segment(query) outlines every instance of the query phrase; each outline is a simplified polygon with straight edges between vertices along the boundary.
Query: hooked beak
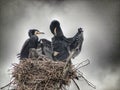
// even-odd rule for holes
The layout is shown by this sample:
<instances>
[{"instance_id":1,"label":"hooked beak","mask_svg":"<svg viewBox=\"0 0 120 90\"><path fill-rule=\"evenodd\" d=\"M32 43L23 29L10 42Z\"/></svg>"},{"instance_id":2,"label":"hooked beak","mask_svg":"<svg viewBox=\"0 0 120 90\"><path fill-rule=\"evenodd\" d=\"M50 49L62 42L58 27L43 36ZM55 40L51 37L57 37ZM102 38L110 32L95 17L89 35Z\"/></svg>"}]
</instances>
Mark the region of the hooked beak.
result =
<instances>
[{"instance_id":1,"label":"hooked beak","mask_svg":"<svg viewBox=\"0 0 120 90\"><path fill-rule=\"evenodd\" d=\"M37 32L37 34L46 34L43 32L39 32L41 31Z\"/></svg>"},{"instance_id":2,"label":"hooked beak","mask_svg":"<svg viewBox=\"0 0 120 90\"><path fill-rule=\"evenodd\" d=\"M37 36L41 35L39 34L44 34L44 32L36 31L35 34Z\"/></svg>"}]
</instances>

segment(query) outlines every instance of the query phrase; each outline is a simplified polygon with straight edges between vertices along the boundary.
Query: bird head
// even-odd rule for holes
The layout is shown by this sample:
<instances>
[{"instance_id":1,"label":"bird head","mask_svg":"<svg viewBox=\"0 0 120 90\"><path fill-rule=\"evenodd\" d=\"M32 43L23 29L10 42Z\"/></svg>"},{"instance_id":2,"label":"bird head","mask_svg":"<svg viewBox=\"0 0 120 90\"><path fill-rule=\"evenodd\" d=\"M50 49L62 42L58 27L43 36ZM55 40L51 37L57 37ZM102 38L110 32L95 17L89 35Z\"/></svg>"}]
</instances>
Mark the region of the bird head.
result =
<instances>
[{"instance_id":1,"label":"bird head","mask_svg":"<svg viewBox=\"0 0 120 90\"><path fill-rule=\"evenodd\" d=\"M50 29L52 33L56 36L60 36L64 34L63 33L61 29L59 21L55 20L53 20L50 25Z\"/></svg>"},{"instance_id":2,"label":"bird head","mask_svg":"<svg viewBox=\"0 0 120 90\"><path fill-rule=\"evenodd\" d=\"M31 37L33 35L38 36L40 34L44 34L44 32L40 32L39 30L35 29L30 29L28 33L29 37Z\"/></svg>"}]
</instances>

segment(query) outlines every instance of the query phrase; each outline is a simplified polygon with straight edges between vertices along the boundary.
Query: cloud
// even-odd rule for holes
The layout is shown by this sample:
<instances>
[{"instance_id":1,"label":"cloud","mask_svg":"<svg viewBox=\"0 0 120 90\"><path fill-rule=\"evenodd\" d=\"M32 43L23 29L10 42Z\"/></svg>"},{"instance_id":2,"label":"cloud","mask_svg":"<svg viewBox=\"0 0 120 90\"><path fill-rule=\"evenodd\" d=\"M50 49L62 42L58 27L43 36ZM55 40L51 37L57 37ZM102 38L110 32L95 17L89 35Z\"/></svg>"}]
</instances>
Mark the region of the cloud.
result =
<instances>
[{"instance_id":1,"label":"cloud","mask_svg":"<svg viewBox=\"0 0 120 90\"><path fill-rule=\"evenodd\" d=\"M8 78L9 78L7 70L11 65L13 63L19 61L16 57L16 55L20 50L24 42L28 37L27 33L29 29L34 28L36 28L46 33L45 35L40 37L41 38L46 38L50 40L51 40L52 35L49 30L49 25L52 19L57 19L60 21L64 34L68 37L70 37L74 35L79 27L82 27L84 31L84 37L85 37L81 54L75 59L74 58L73 63L77 63L81 62L81 60L89 59L91 60L91 64L85 68L82 68L81 71L84 72L85 76L97 86L97 90L119 90L120 88L120 71L119 73L120 65L120 55L119 57L120 51L119 52L120 46L120 36L119 13L120 13L119 9L120 2L118 1L109 1L111 2L105 1L100 2L96 1L78 1L56 0L52 0L54 1L49 0L45 1L37 0L23 0L25 1L17 0L10 1L8 0L1 0L0 3L0 13L1 11L0 18L0 50L0 62L1 72L0 77L1 75L0 81L2 81L2 85L7 82L9 82ZM83 83L81 87L82 87L83 90L90 90L90 86L89 88L83 80L82 81L78 83ZM74 86L70 88L76 88ZM3 79L3 78L7 78L8 79Z\"/></svg>"}]
</instances>

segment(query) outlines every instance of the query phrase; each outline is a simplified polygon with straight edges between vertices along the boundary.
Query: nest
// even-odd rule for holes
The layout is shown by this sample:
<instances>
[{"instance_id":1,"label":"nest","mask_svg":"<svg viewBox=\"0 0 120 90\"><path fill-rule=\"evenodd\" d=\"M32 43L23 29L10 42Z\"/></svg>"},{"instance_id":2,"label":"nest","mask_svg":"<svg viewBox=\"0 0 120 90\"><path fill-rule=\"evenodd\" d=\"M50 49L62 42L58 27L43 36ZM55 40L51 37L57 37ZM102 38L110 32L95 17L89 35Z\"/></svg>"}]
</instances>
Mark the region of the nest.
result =
<instances>
[{"instance_id":1,"label":"nest","mask_svg":"<svg viewBox=\"0 0 120 90\"><path fill-rule=\"evenodd\" d=\"M21 60L19 64L13 64L13 70L12 74L14 87L15 90L60 90L65 86L69 85L69 84L71 80L72 79L78 77L76 76L76 72L73 68L75 67L72 65L71 65L68 73L65 79L63 75L63 73L65 64L67 63L59 61L54 61L42 56L38 57L40 58L34 59L29 59L31 58L27 59Z\"/></svg>"}]
</instances>

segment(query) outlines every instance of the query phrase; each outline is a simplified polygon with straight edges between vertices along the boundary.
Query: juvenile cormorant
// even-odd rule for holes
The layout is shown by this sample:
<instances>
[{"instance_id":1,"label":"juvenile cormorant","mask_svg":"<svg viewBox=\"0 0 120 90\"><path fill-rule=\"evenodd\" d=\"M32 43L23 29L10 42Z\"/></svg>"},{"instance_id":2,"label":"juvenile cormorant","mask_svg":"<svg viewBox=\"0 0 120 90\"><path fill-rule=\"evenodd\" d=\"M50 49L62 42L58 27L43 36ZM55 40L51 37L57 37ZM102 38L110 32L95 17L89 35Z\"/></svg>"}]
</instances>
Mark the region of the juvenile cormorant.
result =
<instances>
[{"instance_id":1,"label":"juvenile cormorant","mask_svg":"<svg viewBox=\"0 0 120 90\"><path fill-rule=\"evenodd\" d=\"M42 38L41 40L40 38L40 44L39 42L38 48L41 48L41 53L46 56L50 59L52 59L52 50L51 41L50 41L46 39Z\"/></svg>"},{"instance_id":2,"label":"juvenile cormorant","mask_svg":"<svg viewBox=\"0 0 120 90\"><path fill-rule=\"evenodd\" d=\"M35 29L31 29L31 31L30 29L28 33L29 37L25 42L21 50L20 55L20 59L27 58L28 58L29 52L29 51L31 48L35 48L36 50L38 43L38 34L43 34L45 33L38 31L40 30Z\"/></svg>"},{"instance_id":3,"label":"juvenile cormorant","mask_svg":"<svg viewBox=\"0 0 120 90\"><path fill-rule=\"evenodd\" d=\"M50 25L50 29L54 36L52 39L52 47L53 53L52 55L54 60L66 60L72 50L76 50L75 51L72 57L73 58L74 58L80 53L83 41L83 33L82 28L79 28L77 33L76 34L76 35L71 38L66 38L63 33L61 28L60 25L59 21L55 20L53 20Z\"/></svg>"}]
</instances>

